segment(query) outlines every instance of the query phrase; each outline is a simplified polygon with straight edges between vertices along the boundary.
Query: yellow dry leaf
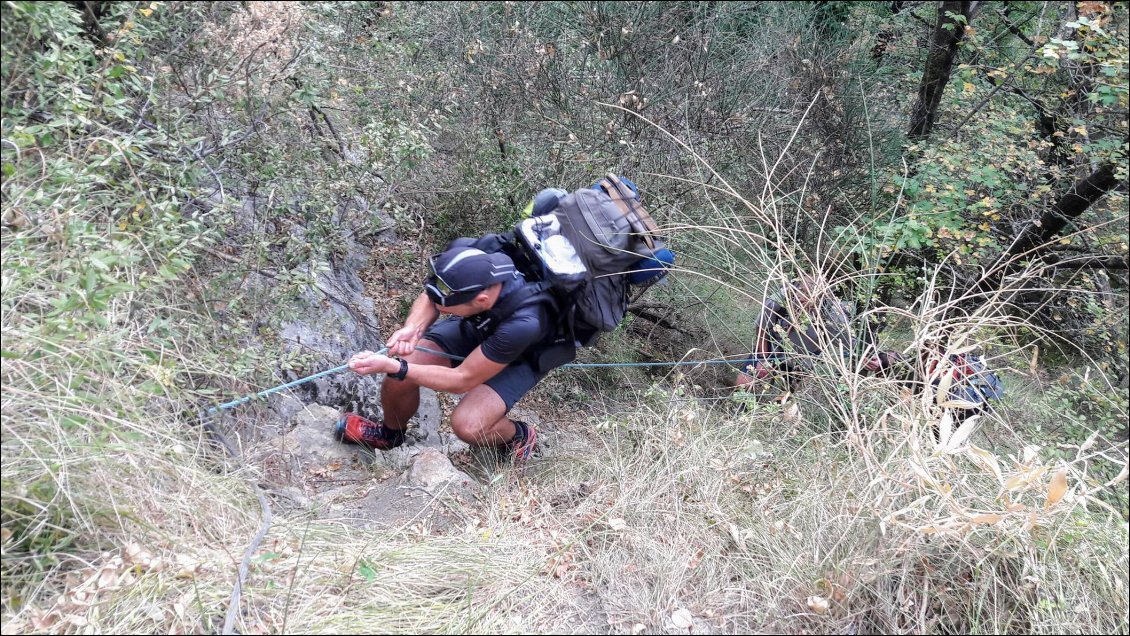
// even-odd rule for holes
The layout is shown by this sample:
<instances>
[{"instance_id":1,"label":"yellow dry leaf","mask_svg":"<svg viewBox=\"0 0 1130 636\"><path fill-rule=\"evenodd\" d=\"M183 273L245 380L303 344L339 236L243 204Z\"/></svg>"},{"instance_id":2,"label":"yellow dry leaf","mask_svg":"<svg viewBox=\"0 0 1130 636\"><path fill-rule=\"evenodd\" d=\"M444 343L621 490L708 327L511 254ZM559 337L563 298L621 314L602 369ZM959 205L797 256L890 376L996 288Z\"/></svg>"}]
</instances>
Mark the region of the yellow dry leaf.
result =
<instances>
[{"instance_id":1,"label":"yellow dry leaf","mask_svg":"<svg viewBox=\"0 0 1130 636\"><path fill-rule=\"evenodd\" d=\"M1004 481L1002 473L995 455L970 443L967 447L967 451L977 463L991 471L999 483L1003 483Z\"/></svg>"},{"instance_id":2,"label":"yellow dry leaf","mask_svg":"<svg viewBox=\"0 0 1130 636\"><path fill-rule=\"evenodd\" d=\"M980 419L980 415L978 414L968 418L952 433L944 444L944 450L948 452L952 452L961 447L962 444L968 440Z\"/></svg>"},{"instance_id":3,"label":"yellow dry leaf","mask_svg":"<svg viewBox=\"0 0 1130 636\"><path fill-rule=\"evenodd\" d=\"M139 14L140 12L144 17L148 17L153 13L153 9L148 8L144 8L139 10Z\"/></svg>"},{"instance_id":4,"label":"yellow dry leaf","mask_svg":"<svg viewBox=\"0 0 1130 636\"><path fill-rule=\"evenodd\" d=\"M955 398L942 401L939 401L939 406L948 409L960 409L964 410L977 408L980 404L967 400Z\"/></svg>"},{"instance_id":5,"label":"yellow dry leaf","mask_svg":"<svg viewBox=\"0 0 1130 636\"><path fill-rule=\"evenodd\" d=\"M810 610L817 614L824 614L828 611L830 604L828 599L824 597L815 595L807 597L807 604Z\"/></svg>"},{"instance_id":6,"label":"yellow dry leaf","mask_svg":"<svg viewBox=\"0 0 1130 636\"><path fill-rule=\"evenodd\" d=\"M684 608L681 608L672 613L671 620L675 627L682 629L690 629L693 625L693 617L690 612L690 611Z\"/></svg>"},{"instance_id":7,"label":"yellow dry leaf","mask_svg":"<svg viewBox=\"0 0 1130 636\"><path fill-rule=\"evenodd\" d=\"M967 82L964 82L963 87L964 92L969 93L973 92L975 90L975 86L971 83Z\"/></svg>"},{"instance_id":8,"label":"yellow dry leaf","mask_svg":"<svg viewBox=\"0 0 1130 636\"><path fill-rule=\"evenodd\" d=\"M911 461L910 466L915 473L931 488L936 489L938 488L937 484L930 474L922 467L915 462Z\"/></svg>"},{"instance_id":9,"label":"yellow dry leaf","mask_svg":"<svg viewBox=\"0 0 1130 636\"><path fill-rule=\"evenodd\" d=\"M1007 491L1016 490L1028 484L1030 479L1027 473L1021 473L1010 478L1003 484L1003 488Z\"/></svg>"},{"instance_id":10,"label":"yellow dry leaf","mask_svg":"<svg viewBox=\"0 0 1130 636\"><path fill-rule=\"evenodd\" d=\"M947 365L941 369L941 375L937 389L936 399L937 405L944 407L944 403L948 398L953 381L952 368Z\"/></svg>"},{"instance_id":11,"label":"yellow dry leaf","mask_svg":"<svg viewBox=\"0 0 1130 636\"><path fill-rule=\"evenodd\" d=\"M1079 447L1078 452L1080 455L1084 452L1092 447L1095 443L1099 434L1099 430L1095 430Z\"/></svg>"},{"instance_id":12,"label":"yellow dry leaf","mask_svg":"<svg viewBox=\"0 0 1130 636\"><path fill-rule=\"evenodd\" d=\"M953 429L953 417L951 411L947 410L943 412L943 413L937 425L938 431L938 437L940 444L943 448L946 448Z\"/></svg>"},{"instance_id":13,"label":"yellow dry leaf","mask_svg":"<svg viewBox=\"0 0 1130 636\"><path fill-rule=\"evenodd\" d=\"M1060 469L1053 477L1049 485L1047 498L1044 507L1046 510L1058 502L1062 499L1067 490L1066 470Z\"/></svg>"},{"instance_id":14,"label":"yellow dry leaf","mask_svg":"<svg viewBox=\"0 0 1130 636\"><path fill-rule=\"evenodd\" d=\"M998 523L1003 517L1002 515L993 513L981 514L975 516L970 519L970 522L975 525L979 524L992 525Z\"/></svg>"}]
</instances>

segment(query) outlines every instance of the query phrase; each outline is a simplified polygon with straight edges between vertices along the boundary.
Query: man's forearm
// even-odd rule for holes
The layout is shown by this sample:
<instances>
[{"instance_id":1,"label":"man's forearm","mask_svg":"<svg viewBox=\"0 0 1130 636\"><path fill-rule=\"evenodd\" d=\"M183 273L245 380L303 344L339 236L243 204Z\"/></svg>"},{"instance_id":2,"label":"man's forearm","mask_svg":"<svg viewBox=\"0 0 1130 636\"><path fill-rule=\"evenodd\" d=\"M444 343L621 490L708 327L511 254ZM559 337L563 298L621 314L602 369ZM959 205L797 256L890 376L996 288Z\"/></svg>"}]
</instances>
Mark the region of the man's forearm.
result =
<instances>
[{"instance_id":1,"label":"man's forearm","mask_svg":"<svg viewBox=\"0 0 1130 636\"><path fill-rule=\"evenodd\" d=\"M437 391L449 393L464 393L473 388L465 374L457 367L446 367L438 365L422 364L413 364L409 363L406 378L416 384Z\"/></svg>"},{"instance_id":2,"label":"man's forearm","mask_svg":"<svg viewBox=\"0 0 1130 636\"><path fill-rule=\"evenodd\" d=\"M439 312L426 293L421 293L414 302L405 321L404 326L418 329L422 331L425 330L433 324L439 316Z\"/></svg>"}]
</instances>

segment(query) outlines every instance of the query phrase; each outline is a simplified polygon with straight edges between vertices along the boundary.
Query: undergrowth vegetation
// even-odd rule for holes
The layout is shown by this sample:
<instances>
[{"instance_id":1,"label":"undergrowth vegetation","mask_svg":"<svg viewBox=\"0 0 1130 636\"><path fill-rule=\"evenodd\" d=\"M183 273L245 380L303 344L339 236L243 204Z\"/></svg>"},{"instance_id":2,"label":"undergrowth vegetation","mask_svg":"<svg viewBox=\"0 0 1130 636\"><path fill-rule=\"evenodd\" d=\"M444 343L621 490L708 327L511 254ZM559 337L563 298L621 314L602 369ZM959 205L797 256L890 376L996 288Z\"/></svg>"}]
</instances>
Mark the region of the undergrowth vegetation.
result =
<instances>
[{"instance_id":1,"label":"undergrowth vegetation","mask_svg":"<svg viewBox=\"0 0 1130 636\"><path fill-rule=\"evenodd\" d=\"M965 44L960 86L943 101L950 138L902 146L906 99L922 52L892 32L924 18L851 3L93 3L86 18L69 3L3 3L2 230L2 621L5 632L219 632L227 613L241 633L765 632L1124 633L1129 629L1125 271L1054 266L1097 246L1103 258L1125 258L1125 7L1080 3L1071 19L1029 2L984 13ZM941 394L863 372L862 350L828 352L783 403L731 392L729 367L557 372L540 390L557 398L554 452L523 475L505 468L460 515L461 527L438 534L424 523L378 530L359 528L318 508L274 518L232 612L238 563L261 518L254 488L264 469L227 458L200 425L199 411L222 399L282 382L284 369L306 369L302 351L275 333L313 281L352 245L394 232L425 250L455 236L505 229L542 186L584 187L608 169L633 177L680 257L670 285L651 290L624 326L582 357L591 361L704 360L749 353L761 304L799 274L821 272L849 307L856 340L879 324L881 348L902 352L913 375L928 376L923 347L949 354L979 350L1006 381L1006 397L990 412L958 423ZM1058 243L1059 261L1017 255L990 291L975 289L1020 228L1093 164L1110 165L1119 182ZM238 415L253 422L267 413L252 403Z\"/></svg>"}]
</instances>

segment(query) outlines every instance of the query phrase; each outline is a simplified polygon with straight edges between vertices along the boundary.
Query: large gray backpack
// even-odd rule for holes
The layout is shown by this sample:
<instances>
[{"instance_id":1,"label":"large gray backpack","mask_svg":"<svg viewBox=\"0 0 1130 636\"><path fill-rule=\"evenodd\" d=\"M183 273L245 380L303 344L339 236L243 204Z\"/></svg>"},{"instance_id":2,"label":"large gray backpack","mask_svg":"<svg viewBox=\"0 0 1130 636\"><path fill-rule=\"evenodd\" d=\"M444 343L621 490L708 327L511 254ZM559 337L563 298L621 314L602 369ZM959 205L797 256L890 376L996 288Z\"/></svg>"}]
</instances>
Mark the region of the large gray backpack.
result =
<instances>
[{"instance_id":1,"label":"large gray backpack","mask_svg":"<svg viewBox=\"0 0 1130 636\"><path fill-rule=\"evenodd\" d=\"M561 310L572 313L563 320L571 326L576 341L582 345L591 345L600 333L615 330L627 312L630 284L637 279L657 280L673 261L673 255L658 236L658 228L640 202L637 194L614 175L610 174L593 188L579 190L551 199L551 204L535 211L536 215L519 223L514 233L517 241L531 257L526 267L518 266L529 276L546 282L564 300ZM660 276L647 276L647 271L655 271Z\"/></svg>"}]
</instances>

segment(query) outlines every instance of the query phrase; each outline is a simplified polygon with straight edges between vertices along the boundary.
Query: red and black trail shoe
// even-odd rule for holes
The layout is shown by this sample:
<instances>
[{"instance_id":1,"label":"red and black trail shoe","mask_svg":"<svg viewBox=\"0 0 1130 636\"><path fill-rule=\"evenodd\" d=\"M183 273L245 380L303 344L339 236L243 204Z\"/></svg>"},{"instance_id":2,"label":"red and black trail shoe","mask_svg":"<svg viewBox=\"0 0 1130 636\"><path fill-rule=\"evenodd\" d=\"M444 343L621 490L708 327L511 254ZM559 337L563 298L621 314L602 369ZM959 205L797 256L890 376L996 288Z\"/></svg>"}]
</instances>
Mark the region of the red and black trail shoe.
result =
<instances>
[{"instance_id":1,"label":"red and black trail shoe","mask_svg":"<svg viewBox=\"0 0 1130 636\"><path fill-rule=\"evenodd\" d=\"M376 423L353 413L346 413L337 421L334 431L335 439L344 443L361 445L367 448L379 450L388 450L400 446L404 440L404 432L388 428L381 423Z\"/></svg>"},{"instance_id":2,"label":"red and black trail shoe","mask_svg":"<svg viewBox=\"0 0 1130 636\"><path fill-rule=\"evenodd\" d=\"M537 432L534 426L518 420L513 420L516 432L513 440L500 448L503 454L513 461L514 466L524 467L533 457L537 448Z\"/></svg>"}]
</instances>

